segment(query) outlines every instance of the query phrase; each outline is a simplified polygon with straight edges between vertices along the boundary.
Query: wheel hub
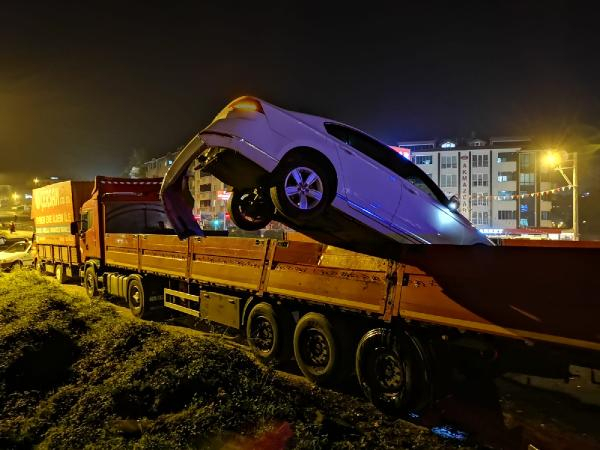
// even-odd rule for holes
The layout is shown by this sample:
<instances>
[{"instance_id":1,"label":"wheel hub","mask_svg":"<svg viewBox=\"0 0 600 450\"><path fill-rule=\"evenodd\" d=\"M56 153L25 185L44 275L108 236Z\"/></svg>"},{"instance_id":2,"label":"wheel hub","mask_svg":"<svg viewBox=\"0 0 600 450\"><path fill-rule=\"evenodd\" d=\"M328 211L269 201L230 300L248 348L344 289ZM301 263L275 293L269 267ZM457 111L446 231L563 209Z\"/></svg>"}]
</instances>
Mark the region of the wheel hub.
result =
<instances>
[{"instance_id":1,"label":"wheel hub","mask_svg":"<svg viewBox=\"0 0 600 450\"><path fill-rule=\"evenodd\" d=\"M133 302L135 306L139 306L140 304L140 298L141 296L139 290L136 288L134 288L134 291L132 295L131 294L132 304Z\"/></svg>"},{"instance_id":2,"label":"wheel hub","mask_svg":"<svg viewBox=\"0 0 600 450\"><path fill-rule=\"evenodd\" d=\"M273 348L274 342L274 334L273 329L271 324L268 320L263 317L259 317L255 319L255 325L252 331L252 337L255 347L260 351L265 353L269 352Z\"/></svg>"},{"instance_id":3,"label":"wheel hub","mask_svg":"<svg viewBox=\"0 0 600 450\"><path fill-rule=\"evenodd\" d=\"M287 174L284 184L285 194L289 202L301 210L309 210L315 208L320 204L323 197L324 190L324 186L322 181L318 174L312 169L307 167L297 167Z\"/></svg>"},{"instance_id":4,"label":"wheel hub","mask_svg":"<svg viewBox=\"0 0 600 450\"><path fill-rule=\"evenodd\" d=\"M388 391L397 391L401 389L404 383L404 372L401 363L395 356L388 354L383 354L378 357L375 362L375 371L378 381L382 388Z\"/></svg>"},{"instance_id":5,"label":"wheel hub","mask_svg":"<svg viewBox=\"0 0 600 450\"><path fill-rule=\"evenodd\" d=\"M304 358L307 363L314 367L325 367L329 363L330 353L329 345L326 339L320 331L315 329L308 329L306 332L304 350Z\"/></svg>"}]
</instances>

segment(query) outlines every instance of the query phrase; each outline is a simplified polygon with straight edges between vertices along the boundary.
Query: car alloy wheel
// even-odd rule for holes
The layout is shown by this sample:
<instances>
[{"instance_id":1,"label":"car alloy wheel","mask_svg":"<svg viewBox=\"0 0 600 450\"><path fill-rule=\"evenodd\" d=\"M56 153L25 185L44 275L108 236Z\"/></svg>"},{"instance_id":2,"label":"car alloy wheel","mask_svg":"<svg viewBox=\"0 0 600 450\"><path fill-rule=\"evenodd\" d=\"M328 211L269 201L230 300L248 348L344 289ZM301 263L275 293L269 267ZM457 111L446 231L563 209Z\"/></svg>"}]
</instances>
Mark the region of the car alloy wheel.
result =
<instances>
[{"instance_id":1,"label":"car alloy wheel","mask_svg":"<svg viewBox=\"0 0 600 450\"><path fill-rule=\"evenodd\" d=\"M271 198L278 212L288 219L300 225L308 222L320 216L326 209L335 196L336 188L336 175L328 160L313 156L300 159L299 155L283 161L275 172L271 189Z\"/></svg>"},{"instance_id":2,"label":"car alloy wheel","mask_svg":"<svg viewBox=\"0 0 600 450\"><path fill-rule=\"evenodd\" d=\"M284 189L286 197L290 203L300 210L309 210L318 206L322 200L324 195L324 185L319 175L313 169L306 167L297 167L289 172L284 182Z\"/></svg>"}]
</instances>

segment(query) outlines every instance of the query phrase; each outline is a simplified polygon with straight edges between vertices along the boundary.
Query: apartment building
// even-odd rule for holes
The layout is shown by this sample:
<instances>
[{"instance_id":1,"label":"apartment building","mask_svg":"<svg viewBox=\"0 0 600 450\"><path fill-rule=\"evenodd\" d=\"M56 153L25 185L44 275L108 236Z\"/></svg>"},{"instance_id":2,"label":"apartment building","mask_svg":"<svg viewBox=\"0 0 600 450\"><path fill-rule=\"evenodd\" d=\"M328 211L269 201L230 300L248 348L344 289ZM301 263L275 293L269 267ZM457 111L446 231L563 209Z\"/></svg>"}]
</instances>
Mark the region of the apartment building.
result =
<instances>
[{"instance_id":1,"label":"apartment building","mask_svg":"<svg viewBox=\"0 0 600 450\"><path fill-rule=\"evenodd\" d=\"M412 161L437 183L448 196L456 195L460 200L460 212L480 229L519 229L551 227L550 213L552 208L550 175L544 170L541 163L542 151L533 147L530 139L525 137L491 137L487 139L478 138L430 140L406 142L399 142L397 146L410 151Z\"/></svg>"},{"instance_id":2,"label":"apartment building","mask_svg":"<svg viewBox=\"0 0 600 450\"><path fill-rule=\"evenodd\" d=\"M227 201L231 192L231 188L212 175L190 167L188 170L188 185L191 193L194 199L193 213L203 229L223 230L228 228L230 225L227 214ZM164 177L180 151L176 151L151 160L144 163L146 177Z\"/></svg>"}]
</instances>

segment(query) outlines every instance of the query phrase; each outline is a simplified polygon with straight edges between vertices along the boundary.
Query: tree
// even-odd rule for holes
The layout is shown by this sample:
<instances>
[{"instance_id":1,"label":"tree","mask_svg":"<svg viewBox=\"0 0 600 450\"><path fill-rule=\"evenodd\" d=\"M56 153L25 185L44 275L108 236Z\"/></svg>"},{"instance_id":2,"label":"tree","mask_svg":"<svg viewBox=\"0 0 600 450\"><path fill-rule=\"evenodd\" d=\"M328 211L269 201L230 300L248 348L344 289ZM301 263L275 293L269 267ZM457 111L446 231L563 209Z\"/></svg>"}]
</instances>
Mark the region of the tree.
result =
<instances>
[{"instance_id":1,"label":"tree","mask_svg":"<svg viewBox=\"0 0 600 450\"><path fill-rule=\"evenodd\" d=\"M144 149L134 148L130 156L129 157L127 165L122 174L122 176L132 178L143 178L145 175L145 171L144 164L149 158L146 150Z\"/></svg>"}]
</instances>

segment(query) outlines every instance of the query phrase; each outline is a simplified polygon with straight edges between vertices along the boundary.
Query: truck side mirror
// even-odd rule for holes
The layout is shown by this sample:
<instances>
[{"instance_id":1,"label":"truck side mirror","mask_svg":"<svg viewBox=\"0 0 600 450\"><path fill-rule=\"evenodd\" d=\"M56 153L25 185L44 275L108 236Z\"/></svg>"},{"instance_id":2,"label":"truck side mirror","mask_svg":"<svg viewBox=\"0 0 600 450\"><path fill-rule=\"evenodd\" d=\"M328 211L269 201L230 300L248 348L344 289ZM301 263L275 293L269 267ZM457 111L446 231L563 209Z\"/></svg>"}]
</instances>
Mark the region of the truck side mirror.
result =
<instances>
[{"instance_id":1,"label":"truck side mirror","mask_svg":"<svg viewBox=\"0 0 600 450\"><path fill-rule=\"evenodd\" d=\"M70 225L70 231L71 235L78 235L79 233L79 229L78 222L71 222Z\"/></svg>"}]
</instances>

